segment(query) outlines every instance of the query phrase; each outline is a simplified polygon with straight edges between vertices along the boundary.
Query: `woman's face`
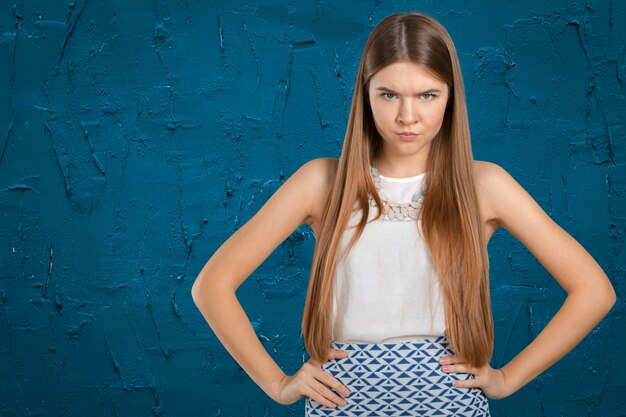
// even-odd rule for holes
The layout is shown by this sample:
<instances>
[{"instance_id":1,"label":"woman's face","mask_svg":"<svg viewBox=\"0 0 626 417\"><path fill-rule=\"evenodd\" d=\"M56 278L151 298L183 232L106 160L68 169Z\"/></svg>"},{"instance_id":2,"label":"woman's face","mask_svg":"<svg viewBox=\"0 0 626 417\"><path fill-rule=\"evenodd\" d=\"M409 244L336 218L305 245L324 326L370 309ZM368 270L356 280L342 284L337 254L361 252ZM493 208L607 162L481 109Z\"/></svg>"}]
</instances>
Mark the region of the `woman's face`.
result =
<instances>
[{"instance_id":1,"label":"woman's face","mask_svg":"<svg viewBox=\"0 0 626 417\"><path fill-rule=\"evenodd\" d=\"M383 139L383 151L403 155L421 153L427 157L431 142L441 128L444 116L449 93L447 84L429 73L425 66L408 62L398 62L389 65L380 70L371 77L369 85L369 100L375 124L378 131Z\"/></svg>"}]
</instances>

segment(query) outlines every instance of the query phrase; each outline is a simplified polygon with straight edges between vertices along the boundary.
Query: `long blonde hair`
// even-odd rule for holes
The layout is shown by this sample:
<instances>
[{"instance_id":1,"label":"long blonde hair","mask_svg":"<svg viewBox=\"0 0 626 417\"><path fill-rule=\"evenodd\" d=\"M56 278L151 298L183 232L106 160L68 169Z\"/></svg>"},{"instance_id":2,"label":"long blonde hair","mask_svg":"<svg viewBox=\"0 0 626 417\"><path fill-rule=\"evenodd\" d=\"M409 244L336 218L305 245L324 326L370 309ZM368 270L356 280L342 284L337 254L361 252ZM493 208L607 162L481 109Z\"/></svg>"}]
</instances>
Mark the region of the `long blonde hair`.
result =
<instances>
[{"instance_id":1,"label":"long blonde hair","mask_svg":"<svg viewBox=\"0 0 626 417\"><path fill-rule=\"evenodd\" d=\"M375 126L368 102L369 79L379 70L395 62L411 62L425 65L436 76L448 84L450 93L442 127L432 142L428 158L426 179L427 185L421 213L423 234L438 274L444 303L446 336L453 350L472 366L482 366L491 359L494 339L488 276L488 258L473 172L473 162L463 80L455 47L447 31L434 18L418 13L389 15L375 27L365 45L356 80L346 133L334 183L323 212L319 237L315 247L302 325L305 346L312 359L322 363L326 361L331 339L333 283L341 238L348 224L353 207L357 202L363 214L345 252L352 248L364 230L369 214L368 193L372 195L378 207L377 220L383 213L383 205L368 168L379 154L382 140Z\"/></svg>"}]
</instances>

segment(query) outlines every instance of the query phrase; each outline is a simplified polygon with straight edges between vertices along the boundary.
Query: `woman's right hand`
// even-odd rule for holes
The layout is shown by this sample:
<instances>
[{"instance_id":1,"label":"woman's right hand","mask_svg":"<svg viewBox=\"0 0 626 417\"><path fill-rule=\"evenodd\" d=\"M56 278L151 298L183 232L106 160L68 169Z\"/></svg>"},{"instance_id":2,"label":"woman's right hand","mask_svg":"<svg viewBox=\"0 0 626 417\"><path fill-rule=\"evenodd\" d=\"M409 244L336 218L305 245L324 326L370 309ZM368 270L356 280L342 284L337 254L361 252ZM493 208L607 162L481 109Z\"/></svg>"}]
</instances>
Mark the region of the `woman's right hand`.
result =
<instances>
[{"instance_id":1,"label":"woman's right hand","mask_svg":"<svg viewBox=\"0 0 626 417\"><path fill-rule=\"evenodd\" d=\"M291 404L299 400L302 396L306 396L319 403L328 407L334 408L338 405L345 405L346 401L328 388L329 387L340 393L346 398L349 394L349 390L343 385L332 375L328 372L322 369L321 364L309 358L294 375L284 377L279 386L275 398L278 403L286 405ZM345 358L350 354L345 351L331 349L328 356L328 360Z\"/></svg>"}]
</instances>

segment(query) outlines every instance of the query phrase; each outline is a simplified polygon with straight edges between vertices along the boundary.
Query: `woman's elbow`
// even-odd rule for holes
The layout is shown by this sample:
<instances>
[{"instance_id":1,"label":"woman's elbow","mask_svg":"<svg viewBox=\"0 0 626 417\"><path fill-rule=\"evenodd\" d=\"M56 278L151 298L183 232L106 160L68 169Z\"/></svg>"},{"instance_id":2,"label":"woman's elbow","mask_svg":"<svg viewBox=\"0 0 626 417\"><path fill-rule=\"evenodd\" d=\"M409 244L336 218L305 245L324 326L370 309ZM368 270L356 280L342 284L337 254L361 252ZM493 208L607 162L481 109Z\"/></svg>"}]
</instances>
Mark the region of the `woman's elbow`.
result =
<instances>
[{"instance_id":1,"label":"woman's elbow","mask_svg":"<svg viewBox=\"0 0 626 417\"><path fill-rule=\"evenodd\" d=\"M203 276L199 275L194 282L191 289L191 295L194 302L197 307L201 301L201 299L203 291L202 289L203 285Z\"/></svg>"},{"instance_id":2,"label":"woman's elbow","mask_svg":"<svg viewBox=\"0 0 626 417\"><path fill-rule=\"evenodd\" d=\"M596 319L601 320L607 315L616 303L616 294L612 284L606 275L604 275L603 279L591 280L588 284L569 293L568 296L572 296L577 299L581 306L585 305L589 314L592 314Z\"/></svg>"},{"instance_id":3,"label":"woman's elbow","mask_svg":"<svg viewBox=\"0 0 626 417\"><path fill-rule=\"evenodd\" d=\"M212 275L200 273L194 282L191 291L192 298L196 306L201 310L205 310L210 303L214 303L215 300L221 300L229 294L234 294L235 290L230 287L227 283L216 281Z\"/></svg>"},{"instance_id":4,"label":"woman's elbow","mask_svg":"<svg viewBox=\"0 0 626 417\"><path fill-rule=\"evenodd\" d=\"M615 304L617 299L616 293L610 281L606 277L601 288L597 288L592 292L596 294L595 300L599 310L602 314L602 318L608 314ZM589 293L586 294L589 296Z\"/></svg>"},{"instance_id":5,"label":"woman's elbow","mask_svg":"<svg viewBox=\"0 0 626 417\"><path fill-rule=\"evenodd\" d=\"M613 286L607 279L607 287L605 291L606 292L605 299L606 312L608 313L613 307L615 304L617 300L617 296Z\"/></svg>"}]
</instances>

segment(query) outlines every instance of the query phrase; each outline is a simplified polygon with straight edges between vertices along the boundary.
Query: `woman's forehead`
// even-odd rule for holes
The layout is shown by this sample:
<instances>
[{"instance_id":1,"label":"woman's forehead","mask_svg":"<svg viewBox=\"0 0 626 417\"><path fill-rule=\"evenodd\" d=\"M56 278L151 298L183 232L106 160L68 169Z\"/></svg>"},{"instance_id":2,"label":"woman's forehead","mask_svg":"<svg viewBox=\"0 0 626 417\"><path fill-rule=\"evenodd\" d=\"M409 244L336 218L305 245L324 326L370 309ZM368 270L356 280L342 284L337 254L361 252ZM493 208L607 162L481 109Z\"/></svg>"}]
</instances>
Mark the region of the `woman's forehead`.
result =
<instances>
[{"instance_id":1,"label":"woman's forehead","mask_svg":"<svg viewBox=\"0 0 626 417\"><path fill-rule=\"evenodd\" d=\"M432 89L444 89L447 85L444 81L437 77L430 68L422 64L417 64L410 62L397 62L384 67L374 74L370 80L370 90L375 90L381 88L389 89L395 92L406 94L413 94Z\"/></svg>"}]
</instances>

